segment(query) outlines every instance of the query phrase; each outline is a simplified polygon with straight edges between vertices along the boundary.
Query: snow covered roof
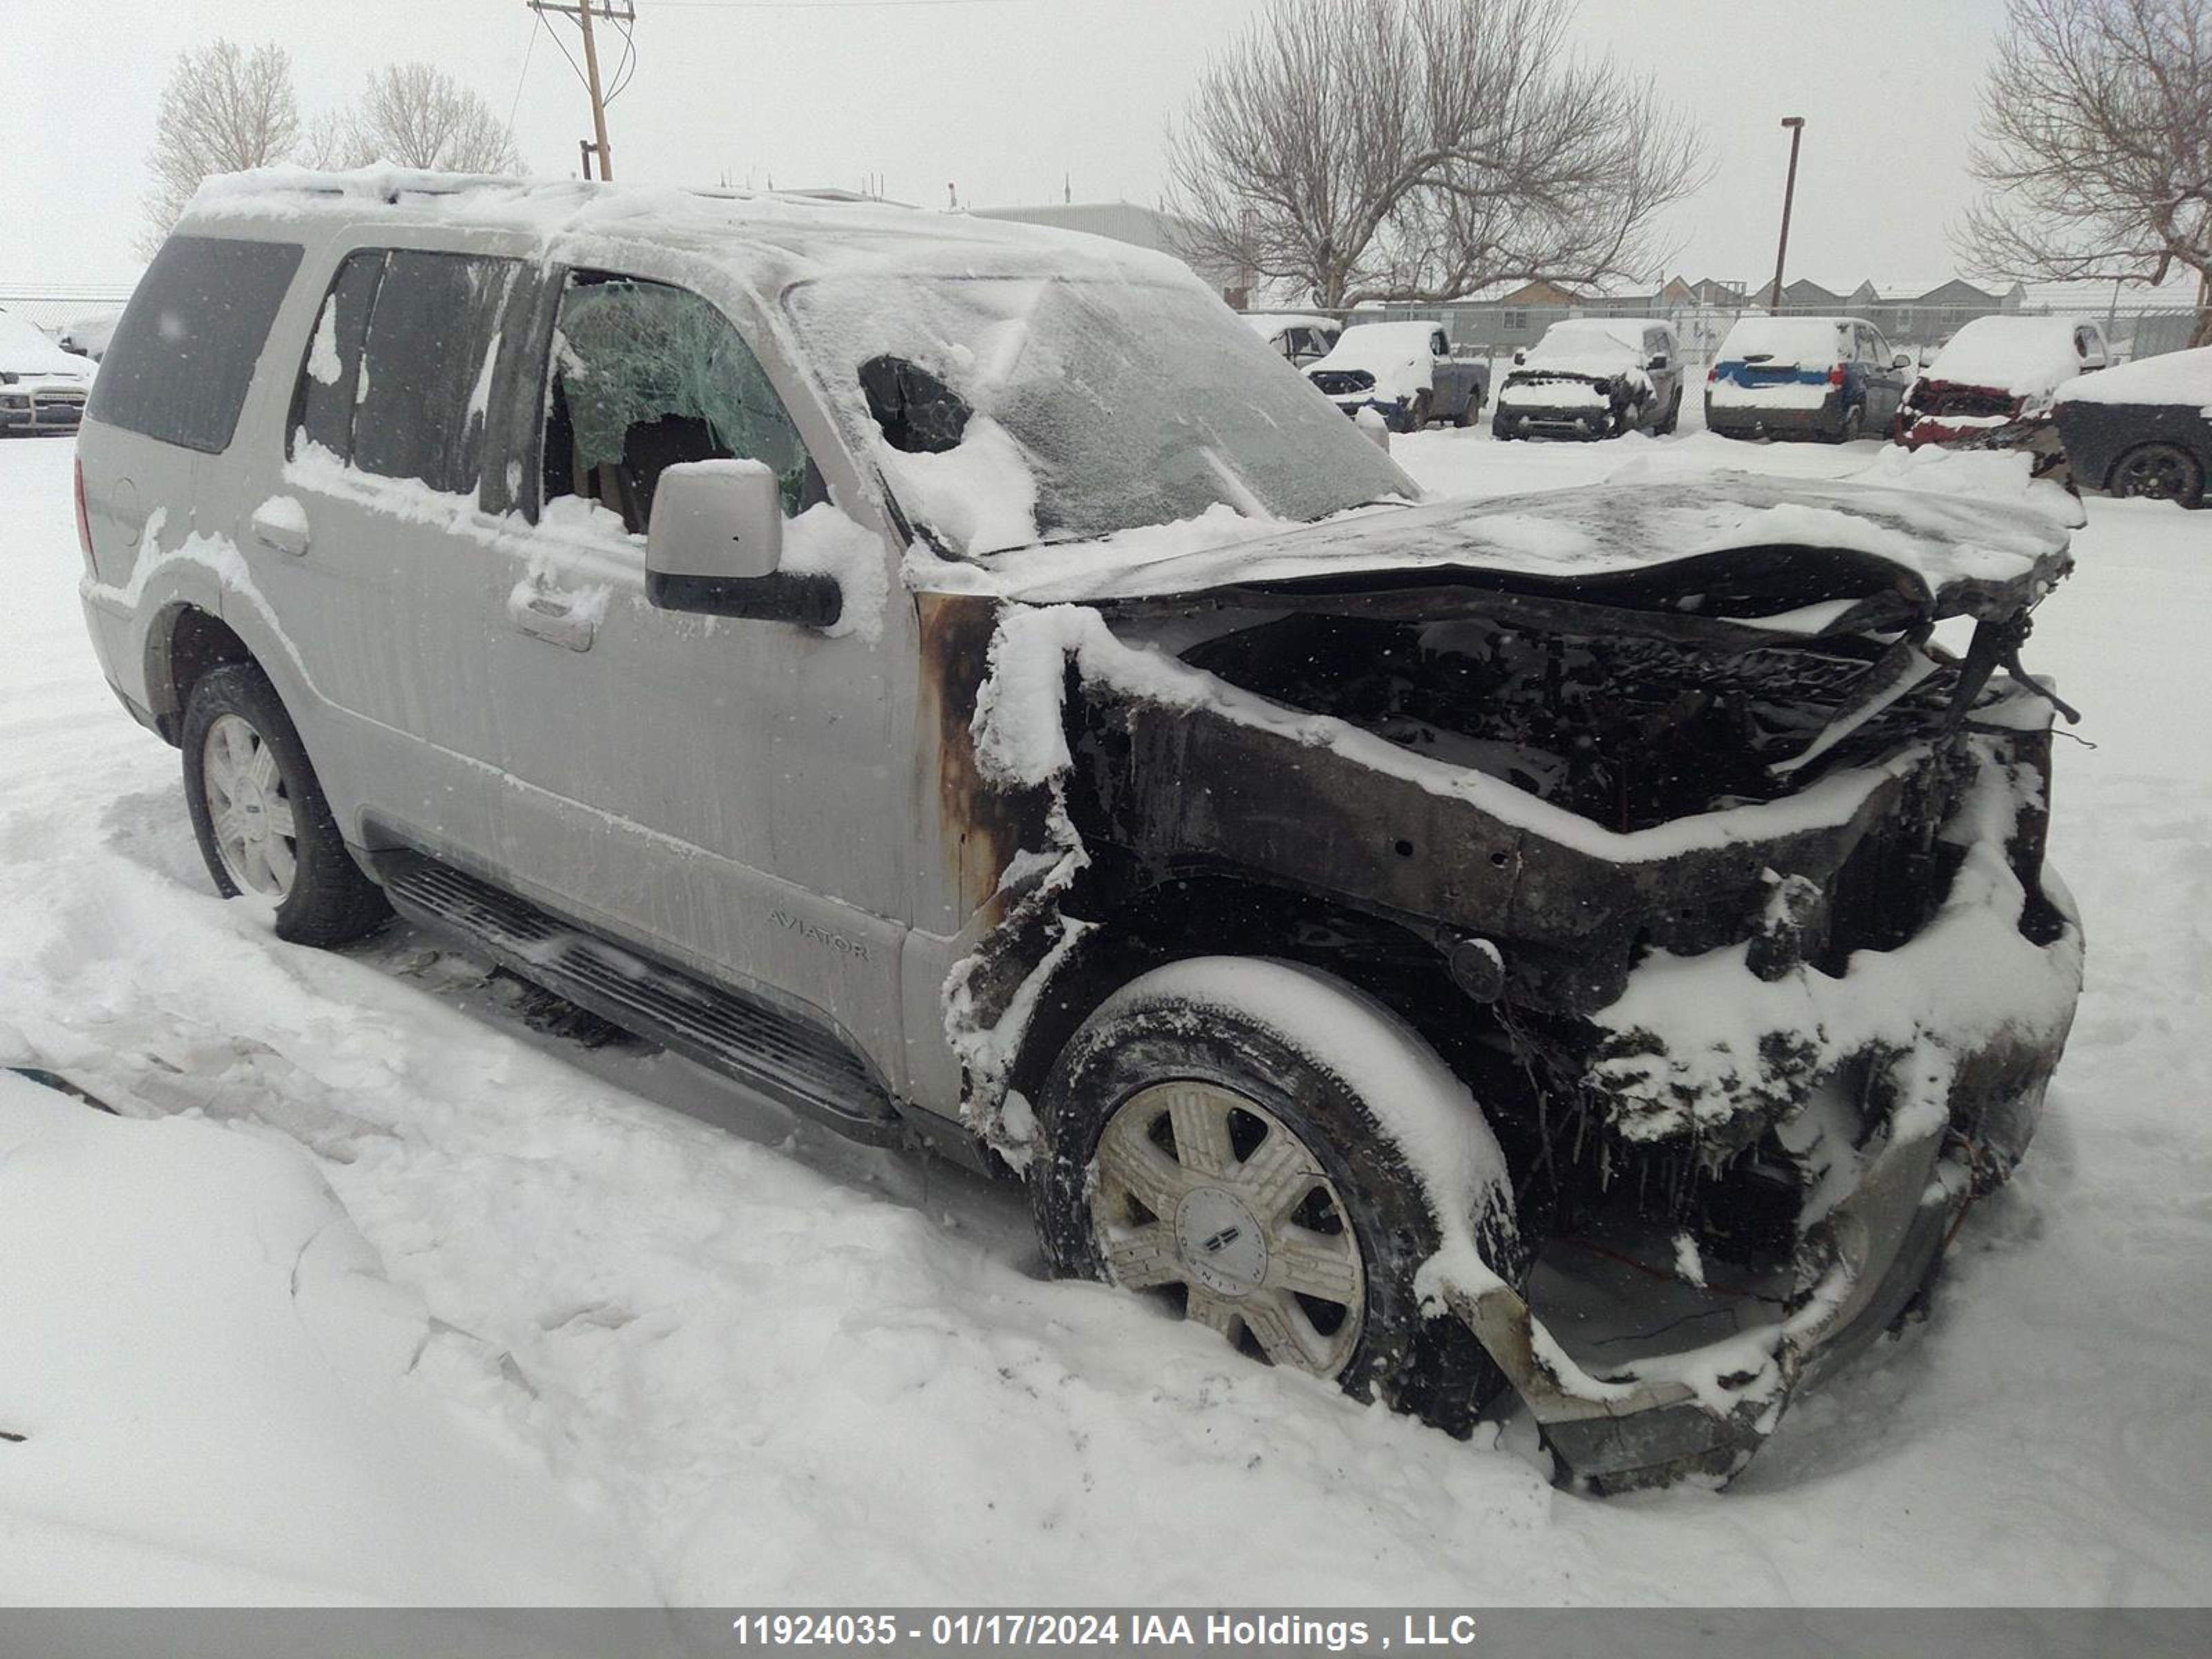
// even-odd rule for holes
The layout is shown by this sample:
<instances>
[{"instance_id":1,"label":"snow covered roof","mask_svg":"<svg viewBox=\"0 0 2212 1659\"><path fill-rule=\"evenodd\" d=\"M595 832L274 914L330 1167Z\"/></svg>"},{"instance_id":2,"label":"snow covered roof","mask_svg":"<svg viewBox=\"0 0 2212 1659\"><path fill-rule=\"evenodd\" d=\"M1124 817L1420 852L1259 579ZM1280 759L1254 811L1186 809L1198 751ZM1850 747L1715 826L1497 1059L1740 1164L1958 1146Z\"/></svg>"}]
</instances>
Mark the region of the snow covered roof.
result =
<instances>
[{"instance_id":1,"label":"snow covered roof","mask_svg":"<svg viewBox=\"0 0 2212 1659\"><path fill-rule=\"evenodd\" d=\"M1009 220L774 193L693 191L670 186L453 174L380 167L332 173L285 167L218 176L203 185L179 224L184 229L224 224L383 217L410 224L462 223L526 233L558 245L649 241L713 254L739 265L768 292L810 276L880 270L963 275L981 258L994 275L1090 275L1158 282L1193 282L1188 265L1169 255L1101 237Z\"/></svg>"},{"instance_id":2,"label":"snow covered roof","mask_svg":"<svg viewBox=\"0 0 2212 1659\"><path fill-rule=\"evenodd\" d=\"M2212 346L2164 354L2083 376L2063 387L2056 400L2058 404L2085 403L2184 406L2197 409L2212 417Z\"/></svg>"},{"instance_id":3,"label":"snow covered roof","mask_svg":"<svg viewBox=\"0 0 2212 1659\"><path fill-rule=\"evenodd\" d=\"M1296 327L1335 330L1341 326L1335 319L1321 314L1289 312L1248 312L1241 313L1249 325L1263 338L1273 338L1287 329Z\"/></svg>"},{"instance_id":4,"label":"snow covered roof","mask_svg":"<svg viewBox=\"0 0 2212 1659\"><path fill-rule=\"evenodd\" d=\"M2023 398L2042 397L2082 371L2083 362L2075 345L2075 331L2084 319L2063 316L2032 317L1993 315L1975 319L1963 325L1926 369L1927 379L1954 385L1996 388Z\"/></svg>"}]
</instances>

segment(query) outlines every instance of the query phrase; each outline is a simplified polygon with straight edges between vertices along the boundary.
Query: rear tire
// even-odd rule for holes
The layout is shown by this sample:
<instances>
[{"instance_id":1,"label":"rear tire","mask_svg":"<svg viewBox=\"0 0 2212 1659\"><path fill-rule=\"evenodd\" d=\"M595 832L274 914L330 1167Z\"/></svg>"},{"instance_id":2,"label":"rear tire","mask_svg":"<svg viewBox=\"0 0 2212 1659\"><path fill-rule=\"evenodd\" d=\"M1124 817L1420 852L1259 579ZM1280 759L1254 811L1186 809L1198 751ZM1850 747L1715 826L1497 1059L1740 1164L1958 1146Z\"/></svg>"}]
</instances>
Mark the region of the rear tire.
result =
<instances>
[{"instance_id":1,"label":"rear tire","mask_svg":"<svg viewBox=\"0 0 2212 1659\"><path fill-rule=\"evenodd\" d=\"M1667 415L1655 429L1656 435L1673 435L1678 429L1682 400L1681 392L1678 388L1672 399Z\"/></svg>"},{"instance_id":2,"label":"rear tire","mask_svg":"<svg viewBox=\"0 0 2212 1659\"><path fill-rule=\"evenodd\" d=\"M1421 1038L1379 1003L1320 972L1289 963L1219 957L1180 963L1139 977L1095 1012L1059 1057L1043 1090L1030 1187L1038 1231L1054 1273L1143 1290L1257 1356L1334 1380L1355 1398L1373 1398L1462 1436L1505 1382L1474 1335L1454 1316L1425 1317L1413 1279L1441 1242L1425 1182L1367 1091L1379 1081L1348 1076L1316 1056L1312 1034L1350 1029L1376 1035L1427 1079L1449 1077ZM1525 1268L1496 1140L1471 1105L1464 1119L1473 1158L1499 1172L1471 1221L1498 1270L1516 1278Z\"/></svg>"},{"instance_id":3,"label":"rear tire","mask_svg":"<svg viewBox=\"0 0 2212 1659\"><path fill-rule=\"evenodd\" d=\"M2172 501L2187 509L2202 505L2205 480L2204 467L2187 450L2176 444L2160 442L2142 445L2121 457L2110 475L2109 492L2116 497Z\"/></svg>"},{"instance_id":4,"label":"rear tire","mask_svg":"<svg viewBox=\"0 0 2212 1659\"><path fill-rule=\"evenodd\" d=\"M248 897L270 913L276 936L292 942L327 947L349 942L380 927L392 914L380 890L359 869L348 850L295 728L274 687L257 665L240 662L215 668L195 683L188 696L181 735L187 806L204 859L218 890L225 898Z\"/></svg>"},{"instance_id":5,"label":"rear tire","mask_svg":"<svg viewBox=\"0 0 2212 1659\"><path fill-rule=\"evenodd\" d=\"M1850 444L1863 436L1865 422L1865 413L1863 404L1853 406L1845 411L1834 440L1838 445Z\"/></svg>"}]
</instances>

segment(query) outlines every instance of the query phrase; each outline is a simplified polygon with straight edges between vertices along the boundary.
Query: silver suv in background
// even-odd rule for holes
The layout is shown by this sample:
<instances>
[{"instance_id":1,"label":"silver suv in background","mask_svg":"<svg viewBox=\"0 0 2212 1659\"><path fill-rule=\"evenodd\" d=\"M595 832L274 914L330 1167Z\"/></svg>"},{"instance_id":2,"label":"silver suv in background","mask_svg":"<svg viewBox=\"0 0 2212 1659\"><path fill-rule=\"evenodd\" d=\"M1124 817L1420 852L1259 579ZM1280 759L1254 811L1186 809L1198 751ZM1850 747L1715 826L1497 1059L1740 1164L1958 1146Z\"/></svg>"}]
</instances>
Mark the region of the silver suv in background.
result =
<instances>
[{"instance_id":1,"label":"silver suv in background","mask_svg":"<svg viewBox=\"0 0 2212 1659\"><path fill-rule=\"evenodd\" d=\"M92 368L84 359L65 352L27 319L0 311L0 437L76 432L83 411L92 377Z\"/></svg>"},{"instance_id":2,"label":"silver suv in background","mask_svg":"<svg viewBox=\"0 0 2212 1659\"><path fill-rule=\"evenodd\" d=\"M301 944L343 945L399 913L744 1085L866 1141L915 1141L1024 1181L1051 1264L1146 1295L1242 1348L1461 1432L1509 1388L1528 1404L1563 1475L1599 1491L1735 1471L1802 1382L1917 1306L1958 1218L2027 1146L2079 990L2081 929L2043 859L2051 700L2017 665L2027 613L2069 569L2066 530L2027 508L1728 475L1477 502L1420 501L1411 481L1176 261L1089 237L884 207L374 172L242 176L205 187L137 289L95 386L79 450L86 617L123 704L182 751L185 803L213 883ZM1589 1345L1589 1266L1627 1255L1670 1286L1658 1301L1595 1287L1651 1326L1632 1352ZM1935 640L1947 617L1974 629L1964 656Z\"/></svg>"}]
</instances>

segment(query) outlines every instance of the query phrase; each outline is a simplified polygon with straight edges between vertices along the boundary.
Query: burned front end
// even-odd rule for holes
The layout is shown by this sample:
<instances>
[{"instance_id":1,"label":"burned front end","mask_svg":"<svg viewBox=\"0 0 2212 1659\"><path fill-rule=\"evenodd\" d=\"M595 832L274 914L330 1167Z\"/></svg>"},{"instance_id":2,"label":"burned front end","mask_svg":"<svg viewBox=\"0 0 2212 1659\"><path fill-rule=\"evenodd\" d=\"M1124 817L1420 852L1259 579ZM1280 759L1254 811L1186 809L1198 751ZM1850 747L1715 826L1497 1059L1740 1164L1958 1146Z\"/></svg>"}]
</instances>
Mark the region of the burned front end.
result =
<instances>
[{"instance_id":1,"label":"burned front end","mask_svg":"<svg viewBox=\"0 0 2212 1659\"><path fill-rule=\"evenodd\" d=\"M2063 888L2045 870L2053 696L2020 665L2029 610L2065 569L2064 532L2045 529L2011 577L1926 580L1860 551L1767 544L1589 575L1431 564L1417 570L1306 572L1260 557L1199 598L1121 594L1096 604L1092 647L1071 653L1064 823L1086 866L1065 895L1070 910L1109 930L1109 890L1222 880L1296 898L1299 922L1267 949L1314 956L1389 997L1468 1078L1513 1164L1526 1264L1437 1264L1424 1294L1472 1326L1524 1399L1565 1472L1597 1491L1733 1474L1771 1430L1795 1388L1917 1306L1964 1209L2007 1176L2032 1133L2080 991L2081 933ZM1170 658L1180 678L1127 668Z\"/></svg>"}]
</instances>

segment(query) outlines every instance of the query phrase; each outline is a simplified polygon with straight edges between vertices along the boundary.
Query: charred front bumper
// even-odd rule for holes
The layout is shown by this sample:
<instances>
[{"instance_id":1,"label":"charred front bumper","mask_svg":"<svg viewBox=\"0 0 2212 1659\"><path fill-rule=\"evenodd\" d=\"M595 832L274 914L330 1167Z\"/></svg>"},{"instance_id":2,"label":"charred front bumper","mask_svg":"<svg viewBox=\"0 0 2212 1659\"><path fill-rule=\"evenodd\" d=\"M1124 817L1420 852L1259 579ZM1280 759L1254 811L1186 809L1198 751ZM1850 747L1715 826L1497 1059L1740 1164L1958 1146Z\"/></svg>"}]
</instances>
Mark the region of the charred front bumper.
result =
<instances>
[{"instance_id":1,"label":"charred front bumper","mask_svg":"<svg viewBox=\"0 0 2212 1659\"><path fill-rule=\"evenodd\" d=\"M1593 1373L1577 1363L1522 1293L1498 1282L1446 1295L1520 1390L1566 1480L1597 1492L1733 1476L1772 1431L1794 1394L1890 1329L1923 1297L1965 1208L2008 1176L2033 1133L2080 995L2083 935L2064 889L2042 872L2039 821L2045 777L1993 735L1970 744L1976 771L1942 831L1960 855L1948 893L1928 925L1893 950L1856 951L1838 973L1796 961L1778 974L1751 943L1682 959L1656 952L1596 1021L1611 1033L1591 1081L1632 1138L1732 1142L1760 1132L1789 1149L1806 1172L1792 1287L1775 1317L1708 1345Z\"/></svg>"}]
</instances>

